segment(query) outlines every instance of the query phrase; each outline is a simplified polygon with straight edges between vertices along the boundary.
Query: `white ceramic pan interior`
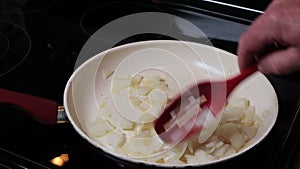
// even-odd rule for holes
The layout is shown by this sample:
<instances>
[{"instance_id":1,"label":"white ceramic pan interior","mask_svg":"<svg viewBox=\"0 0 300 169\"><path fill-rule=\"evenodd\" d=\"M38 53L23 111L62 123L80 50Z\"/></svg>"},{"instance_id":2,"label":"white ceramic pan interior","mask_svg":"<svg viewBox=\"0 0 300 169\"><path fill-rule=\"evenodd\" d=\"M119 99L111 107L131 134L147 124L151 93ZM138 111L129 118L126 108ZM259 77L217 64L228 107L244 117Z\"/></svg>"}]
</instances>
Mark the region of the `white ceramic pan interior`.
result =
<instances>
[{"instance_id":1,"label":"white ceramic pan interior","mask_svg":"<svg viewBox=\"0 0 300 169\"><path fill-rule=\"evenodd\" d=\"M258 71L235 89L229 100L237 98L246 98L255 109L255 113L260 117L261 122L258 128L256 135L240 149L231 155L211 160L203 159L199 161L190 159L188 164L172 157L182 155L183 151L194 151L184 143L177 145L168 146L158 141L158 137L152 134L150 138L144 137L137 139L136 135L141 135L144 125L151 123L158 116L154 114L146 115L138 109L137 109L129 98L132 97L127 86L133 83L133 79L140 75L152 77L159 76L163 78L173 92L168 93L166 96L162 96L162 92L158 90L153 90L150 92L156 92L150 97L158 97L163 101L174 94L174 91L182 90L183 88L199 81L208 80L221 80L239 73L237 62L237 56L225 51L206 45L190 42L162 40L131 43L113 48L98 54L81 65L73 74L70 78L66 86L64 98L64 103L68 117L77 132L91 144L107 153L116 157L136 163L143 163L163 167L179 167L209 165L229 159L239 155L250 149L263 140L268 134L272 128L276 120L278 111L278 102L276 94L272 86L266 77ZM144 146L137 148L147 155L142 155L136 152L130 153L128 149L137 147L142 145ZM158 147L165 147L160 151ZM154 152L146 150L152 148ZM125 146L125 142L131 142ZM143 106L150 106L144 103Z\"/></svg>"}]
</instances>

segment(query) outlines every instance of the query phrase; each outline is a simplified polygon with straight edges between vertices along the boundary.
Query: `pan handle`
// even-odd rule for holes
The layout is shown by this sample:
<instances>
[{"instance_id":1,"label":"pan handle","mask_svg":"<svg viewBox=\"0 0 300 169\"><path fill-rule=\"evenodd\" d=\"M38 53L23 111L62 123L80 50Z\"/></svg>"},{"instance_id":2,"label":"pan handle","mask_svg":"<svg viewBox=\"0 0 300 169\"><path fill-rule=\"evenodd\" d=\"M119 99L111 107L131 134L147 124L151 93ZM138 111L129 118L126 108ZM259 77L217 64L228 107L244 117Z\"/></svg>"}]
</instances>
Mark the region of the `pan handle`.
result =
<instances>
[{"instance_id":1,"label":"pan handle","mask_svg":"<svg viewBox=\"0 0 300 169\"><path fill-rule=\"evenodd\" d=\"M0 103L5 103L13 105L20 107L26 111L29 115L35 119L44 123L51 124L56 124L57 120L57 108L58 106L56 102L51 100L39 97L13 91L2 89L0 89Z\"/></svg>"}]
</instances>

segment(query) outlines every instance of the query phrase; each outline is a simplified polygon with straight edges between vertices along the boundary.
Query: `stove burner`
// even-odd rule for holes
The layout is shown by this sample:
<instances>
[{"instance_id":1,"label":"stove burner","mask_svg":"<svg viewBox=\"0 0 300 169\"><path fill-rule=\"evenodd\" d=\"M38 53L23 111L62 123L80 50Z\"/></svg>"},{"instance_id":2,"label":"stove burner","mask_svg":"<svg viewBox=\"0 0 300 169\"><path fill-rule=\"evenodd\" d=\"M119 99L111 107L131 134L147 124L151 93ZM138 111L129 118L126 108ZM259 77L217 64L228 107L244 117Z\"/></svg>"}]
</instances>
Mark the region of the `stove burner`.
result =
<instances>
[{"instance_id":1,"label":"stove burner","mask_svg":"<svg viewBox=\"0 0 300 169\"><path fill-rule=\"evenodd\" d=\"M81 18L80 24L84 32L90 36L94 34L95 32L96 31L109 22L131 14L142 12L155 12L153 11L160 12L164 12L159 8L150 4L134 1L115 1L113 2L104 3L102 4L94 7L85 12ZM101 22L97 22L98 19L99 21L99 16L101 16ZM107 14L109 10L110 11L108 16ZM127 9L132 9L130 10L125 10Z\"/></svg>"},{"instance_id":2,"label":"stove burner","mask_svg":"<svg viewBox=\"0 0 300 169\"><path fill-rule=\"evenodd\" d=\"M156 22L156 27L148 20L154 18L151 14L157 15L158 12L164 13L161 8L156 7L151 4L133 1L117 1L113 2L105 3L91 8L83 14L80 20L80 26L84 33L91 37L89 39L81 50L75 64L75 69L85 61L96 54L116 46L122 42L126 42L125 40L136 35L146 34L150 35L154 35L155 39L161 35L163 35L167 32L169 32L172 24L169 17L165 15L160 19L164 21L162 24ZM96 22L99 20L99 16L101 16L101 22ZM143 39L135 39L135 41L139 41ZM140 21L145 21L141 24ZM125 10L130 9L132 10ZM145 22L146 20L147 24Z\"/></svg>"},{"instance_id":3,"label":"stove burner","mask_svg":"<svg viewBox=\"0 0 300 169\"><path fill-rule=\"evenodd\" d=\"M1 3L0 12L2 13L11 14L22 13L35 12L47 9L51 7L59 1L57 0L41 0L43 1L37 0L8 0Z\"/></svg>"},{"instance_id":4,"label":"stove burner","mask_svg":"<svg viewBox=\"0 0 300 169\"><path fill-rule=\"evenodd\" d=\"M9 41L5 35L1 33L0 36L0 45L1 43L0 48L0 63L2 59L7 53L9 48Z\"/></svg>"},{"instance_id":5,"label":"stove burner","mask_svg":"<svg viewBox=\"0 0 300 169\"><path fill-rule=\"evenodd\" d=\"M23 28L19 26L14 23L6 21L1 21L0 19L0 26L1 24L0 31L0 77L3 76L16 68L25 60L28 55L31 48L31 40L28 34Z\"/></svg>"}]
</instances>

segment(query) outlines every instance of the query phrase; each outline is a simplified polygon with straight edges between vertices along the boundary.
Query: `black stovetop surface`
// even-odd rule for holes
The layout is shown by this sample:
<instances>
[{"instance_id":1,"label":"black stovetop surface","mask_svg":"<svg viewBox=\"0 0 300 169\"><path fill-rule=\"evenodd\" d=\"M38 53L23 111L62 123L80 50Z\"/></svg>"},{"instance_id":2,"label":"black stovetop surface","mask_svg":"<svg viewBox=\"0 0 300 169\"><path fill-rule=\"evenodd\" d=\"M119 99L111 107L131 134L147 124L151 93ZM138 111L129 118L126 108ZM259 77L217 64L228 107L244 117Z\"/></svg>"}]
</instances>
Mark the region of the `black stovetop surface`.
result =
<instances>
[{"instance_id":1,"label":"black stovetop surface","mask_svg":"<svg viewBox=\"0 0 300 169\"><path fill-rule=\"evenodd\" d=\"M246 30L248 26L255 17L259 15L259 12L238 9L214 3L202 1L188 1L184 3L179 1L109 1L72 1L54 0L38 1L30 0L26 1L14 0L12 1L1 1L0 10L0 88L31 94L53 100L62 103L63 91L66 83L73 71L77 57L82 47L95 31L111 21L126 15L139 12L163 12L175 15L186 19L194 24L204 32L215 46L235 54L239 35ZM0 126L0 168L93 168L105 167L110 168L140 168L145 167L112 158L91 146L77 134L69 123L51 125L38 122L29 117L22 109L4 104L0 104L1 121ZM299 73L283 77L267 76L277 93L279 102L279 114L275 125L268 136L258 145L241 156L212 166L207 166L202 168L263 168L267 169L284 168L291 168L294 158L294 154L298 148L297 144L300 135L299 128L300 121L299 117L300 81ZM166 37L153 34L145 34L130 37L121 41L117 45L137 41L153 39L165 39ZM70 160L61 167L53 165L50 160L63 154L67 154ZM182 31L192 40L196 38L191 33ZM264 10L266 3L261 5L259 10Z\"/></svg>"}]
</instances>

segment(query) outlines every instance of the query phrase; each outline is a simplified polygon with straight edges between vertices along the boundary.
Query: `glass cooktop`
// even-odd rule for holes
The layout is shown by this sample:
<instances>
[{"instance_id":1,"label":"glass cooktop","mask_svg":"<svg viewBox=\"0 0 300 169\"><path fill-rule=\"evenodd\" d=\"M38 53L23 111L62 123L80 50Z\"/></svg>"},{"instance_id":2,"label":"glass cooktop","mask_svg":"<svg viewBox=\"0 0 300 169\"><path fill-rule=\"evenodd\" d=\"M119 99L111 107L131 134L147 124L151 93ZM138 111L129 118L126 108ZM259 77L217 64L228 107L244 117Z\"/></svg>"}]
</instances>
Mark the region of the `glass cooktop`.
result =
<instances>
[{"instance_id":1,"label":"glass cooktop","mask_svg":"<svg viewBox=\"0 0 300 169\"><path fill-rule=\"evenodd\" d=\"M93 1L47 0L43 1L33 0L3 0L0 5L0 88L29 94L53 100L61 104L65 85L78 63L78 57L82 48L89 38L100 28L114 20L127 15L142 12L159 12L171 14L187 20L203 31L210 40L214 46L235 54L239 36L246 30L248 26L260 13L255 10L247 10L209 1L162 1L158 0L128 1ZM52 125L39 122L28 116L25 111L16 106L0 103L1 118L0 129L0 168L70 168L74 169L85 168L152 168L149 166L145 166L120 160L110 156L86 142L73 128L69 122ZM268 136L259 144L241 156L210 166L206 166L202 168L229 168L261 168L270 169L293 168L300 132L299 133L300 75L296 73L285 77L267 76L276 91L279 101L279 115L275 125ZM137 41L157 39L168 39L168 37L151 33L145 33L128 37L113 44L107 39L100 42L98 50L90 53L99 52L109 47ZM179 30L183 37L193 41L198 41L199 37L187 29L175 24L173 27ZM117 36L118 32L111 30L107 37ZM262 4L258 10L262 11L267 4Z\"/></svg>"}]
</instances>

